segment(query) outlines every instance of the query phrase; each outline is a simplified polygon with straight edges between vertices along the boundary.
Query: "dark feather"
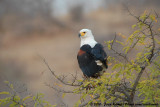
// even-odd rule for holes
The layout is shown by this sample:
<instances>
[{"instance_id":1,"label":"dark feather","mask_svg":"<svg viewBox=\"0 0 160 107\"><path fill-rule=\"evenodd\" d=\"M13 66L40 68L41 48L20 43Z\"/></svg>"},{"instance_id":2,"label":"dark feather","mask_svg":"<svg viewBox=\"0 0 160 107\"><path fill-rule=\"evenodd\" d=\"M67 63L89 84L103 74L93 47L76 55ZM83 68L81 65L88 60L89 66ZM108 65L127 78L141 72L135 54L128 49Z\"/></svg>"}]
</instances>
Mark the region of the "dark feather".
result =
<instances>
[{"instance_id":1,"label":"dark feather","mask_svg":"<svg viewBox=\"0 0 160 107\"><path fill-rule=\"evenodd\" d=\"M94 61L99 60L100 60L106 68L108 68L107 61L107 55L104 50L102 45L100 44L96 44L92 49L90 45L84 45L81 47L79 52L78 53L77 58L79 65L79 66L81 69L84 75L88 77L95 77L99 76L97 74L100 72L98 71L102 71L103 68L101 66L97 65L98 64Z\"/></svg>"},{"instance_id":2,"label":"dark feather","mask_svg":"<svg viewBox=\"0 0 160 107\"><path fill-rule=\"evenodd\" d=\"M92 54L94 55L95 60L99 60L103 63L106 68L108 68L107 59L107 55L105 51L104 50L103 46L102 45L98 43L99 44L97 44L92 48L91 53Z\"/></svg>"},{"instance_id":3,"label":"dark feather","mask_svg":"<svg viewBox=\"0 0 160 107\"><path fill-rule=\"evenodd\" d=\"M77 58L78 60L79 66L81 69L84 75L88 77L95 77L96 75L95 74L102 70L102 67L97 65L96 61L95 63L95 58L94 57L91 53L92 48L88 45L84 45L80 48L80 52L79 50Z\"/></svg>"}]
</instances>

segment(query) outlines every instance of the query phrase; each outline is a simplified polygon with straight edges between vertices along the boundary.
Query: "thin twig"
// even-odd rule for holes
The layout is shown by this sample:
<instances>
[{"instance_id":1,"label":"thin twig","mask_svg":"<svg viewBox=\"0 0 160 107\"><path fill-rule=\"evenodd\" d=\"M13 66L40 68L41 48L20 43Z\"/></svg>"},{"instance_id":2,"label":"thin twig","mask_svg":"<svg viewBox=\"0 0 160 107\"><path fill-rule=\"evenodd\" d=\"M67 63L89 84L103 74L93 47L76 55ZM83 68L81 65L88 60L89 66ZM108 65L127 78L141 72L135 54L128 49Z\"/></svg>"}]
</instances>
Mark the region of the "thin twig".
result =
<instances>
[{"instance_id":1,"label":"thin twig","mask_svg":"<svg viewBox=\"0 0 160 107\"><path fill-rule=\"evenodd\" d=\"M72 91L68 91L60 89L50 85L50 84L45 83L45 85L52 89L53 89L58 92L67 93L75 93Z\"/></svg>"},{"instance_id":2,"label":"thin twig","mask_svg":"<svg viewBox=\"0 0 160 107\"><path fill-rule=\"evenodd\" d=\"M63 80L65 77L62 79L55 74L55 73L50 67L46 61L45 58L44 58L40 56L42 59L44 63L52 74L55 78L63 84L65 85L72 86L81 86L78 84L70 84L63 81Z\"/></svg>"}]
</instances>

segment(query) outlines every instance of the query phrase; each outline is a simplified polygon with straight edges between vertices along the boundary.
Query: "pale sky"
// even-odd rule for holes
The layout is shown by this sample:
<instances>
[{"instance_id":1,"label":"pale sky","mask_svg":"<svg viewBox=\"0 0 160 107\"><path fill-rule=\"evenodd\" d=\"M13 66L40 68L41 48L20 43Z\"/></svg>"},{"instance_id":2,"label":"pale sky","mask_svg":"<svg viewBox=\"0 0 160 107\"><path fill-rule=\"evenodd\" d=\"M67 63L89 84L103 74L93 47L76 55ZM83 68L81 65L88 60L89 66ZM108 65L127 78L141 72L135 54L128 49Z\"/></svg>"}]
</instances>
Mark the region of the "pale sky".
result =
<instances>
[{"instance_id":1,"label":"pale sky","mask_svg":"<svg viewBox=\"0 0 160 107\"><path fill-rule=\"evenodd\" d=\"M103 0L54 0L53 6L54 14L59 15L63 15L68 13L66 12L68 12L70 8L75 7L77 5L82 4L84 7L84 11L87 12L91 10L94 10L103 5Z\"/></svg>"}]
</instances>

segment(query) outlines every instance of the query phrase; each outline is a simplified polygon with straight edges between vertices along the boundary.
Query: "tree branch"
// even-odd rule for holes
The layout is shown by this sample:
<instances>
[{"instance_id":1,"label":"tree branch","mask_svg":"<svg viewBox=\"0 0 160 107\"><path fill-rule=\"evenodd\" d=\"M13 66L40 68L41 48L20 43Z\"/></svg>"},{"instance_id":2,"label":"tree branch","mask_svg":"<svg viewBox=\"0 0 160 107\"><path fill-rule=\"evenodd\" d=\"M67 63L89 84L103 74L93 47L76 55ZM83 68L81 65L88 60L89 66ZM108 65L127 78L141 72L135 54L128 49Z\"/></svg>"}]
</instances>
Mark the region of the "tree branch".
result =
<instances>
[{"instance_id":1,"label":"tree branch","mask_svg":"<svg viewBox=\"0 0 160 107\"><path fill-rule=\"evenodd\" d=\"M45 58L44 58L40 56L42 59L44 63L47 67L53 76L59 81L63 84L65 85L72 86L81 86L78 84L70 83L72 84L64 82L64 79L65 77L62 79L55 74L55 73L50 67L46 61Z\"/></svg>"}]
</instances>

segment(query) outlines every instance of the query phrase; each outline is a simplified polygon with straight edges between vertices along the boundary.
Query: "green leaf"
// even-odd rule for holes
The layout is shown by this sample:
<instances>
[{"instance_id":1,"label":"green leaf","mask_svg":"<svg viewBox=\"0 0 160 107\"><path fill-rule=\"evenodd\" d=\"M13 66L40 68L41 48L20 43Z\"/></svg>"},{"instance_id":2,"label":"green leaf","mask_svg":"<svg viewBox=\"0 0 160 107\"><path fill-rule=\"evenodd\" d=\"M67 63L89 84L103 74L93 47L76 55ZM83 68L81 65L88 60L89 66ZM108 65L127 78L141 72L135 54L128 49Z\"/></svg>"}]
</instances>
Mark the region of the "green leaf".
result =
<instances>
[{"instance_id":1,"label":"green leaf","mask_svg":"<svg viewBox=\"0 0 160 107\"><path fill-rule=\"evenodd\" d=\"M88 86L90 83L91 82L85 82L84 87Z\"/></svg>"},{"instance_id":2,"label":"green leaf","mask_svg":"<svg viewBox=\"0 0 160 107\"><path fill-rule=\"evenodd\" d=\"M39 102L35 102L34 107L37 107L38 103Z\"/></svg>"},{"instance_id":3,"label":"green leaf","mask_svg":"<svg viewBox=\"0 0 160 107\"><path fill-rule=\"evenodd\" d=\"M157 20L155 16L156 15L151 15L149 16L151 20L157 22Z\"/></svg>"},{"instance_id":4,"label":"green leaf","mask_svg":"<svg viewBox=\"0 0 160 107\"><path fill-rule=\"evenodd\" d=\"M136 24L132 25L132 26L133 30L136 26Z\"/></svg>"},{"instance_id":5,"label":"green leaf","mask_svg":"<svg viewBox=\"0 0 160 107\"><path fill-rule=\"evenodd\" d=\"M112 70L114 70L120 67L122 65L118 64L115 64L112 68Z\"/></svg>"},{"instance_id":6,"label":"green leaf","mask_svg":"<svg viewBox=\"0 0 160 107\"><path fill-rule=\"evenodd\" d=\"M4 81L4 83L9 84L9 81Z\"/></svg>"},{"instance_id":7,"label":"green leaf","mask_svg":"<svg viewBox=\"0 0 160 107\"><path fill-rule=\"evenodd\" d=\"M66 94L67 93L63 93L62 96L62 98L64 98Z\"/></svg>"},{"instance_id":8,"label":"green leaf","mask_svg":"<svg viewBox=\"0 0 160 107\"><path fill-rule=\"evenodd\" d=\"M116 73L115 77L118 78L120 74L118 73Z\"/></svg>"},{"instance_id":9,"label":"green leaf","mask_svg":"<svg viewBox=\"0 0 160 107\"><path fill-rule=\"evenodd\" d=\"M2 91L4 92L0 92L0 94L11 94L8 92Z\"/></svg>"},{"instance_id":10,"label":"green leaf","mask_svg":"<svg viewBox=\"0 0 160 107\"><path fill-rule=\"evenodd\" d=\"M20 101L20 97L18 96L14 96L14 100L16 101Z\"/></svg>"},{"instance_id":11,"label":"green leaf","mask_svg":"<svg viewBox=\"0 0 160 107\"><path fill-rule=\"evenodd\" d=\"M8 106L11 107L19 107L19 104L18 106L16 102L11 102L13 103Z\"/></svg>"},{"instance_id":12,"label":"green leaf","mask_svg":"<svg viewBox=\"0 0 160 107\"><path fill-rule=\"evenodd\" d=\"M128 46L126 47L123 48L123 49L125 52L126 55L129 50L131 48Z\"/></svg>"},{"instance_id":13,"label":"green leaf","mask_svg":"<svg viewBox=\"0 0 160 107\"><path fill-rule=\"evenodd\" d=\"M156 43L160 44L160 41L158 39L154 38L154 39L156 42Z\"/></svg>"},{"instance_id":14,"label":"green leaf","mask_svg":"<svg viewBox=\"0 0 160 107\"><path fill-rule=\"evenodd\" d=\"M117 40L116 41L116 42L122 45L123 47L124 45L124 43Z\"/></svg>"},{"instance_id":15,"label":"green leaf","mask_svg":"<svg viewBox=\"0 0 160 107\"><path fill-rule=\"evenodd\" d=\"M14 89L13 86L13 84L10 84L10 88L13 89Z\"/></svg>"},{"instance_id":16,"label":"green leaf","mask_svg":"<svg viewBox=\"0 0 160 107\"><path fill-rule=\"evenodd\" d=\"M30 95L26 96L26 97L21 100L24 101L33 97Z\"/></svg>"}]
</instances>

